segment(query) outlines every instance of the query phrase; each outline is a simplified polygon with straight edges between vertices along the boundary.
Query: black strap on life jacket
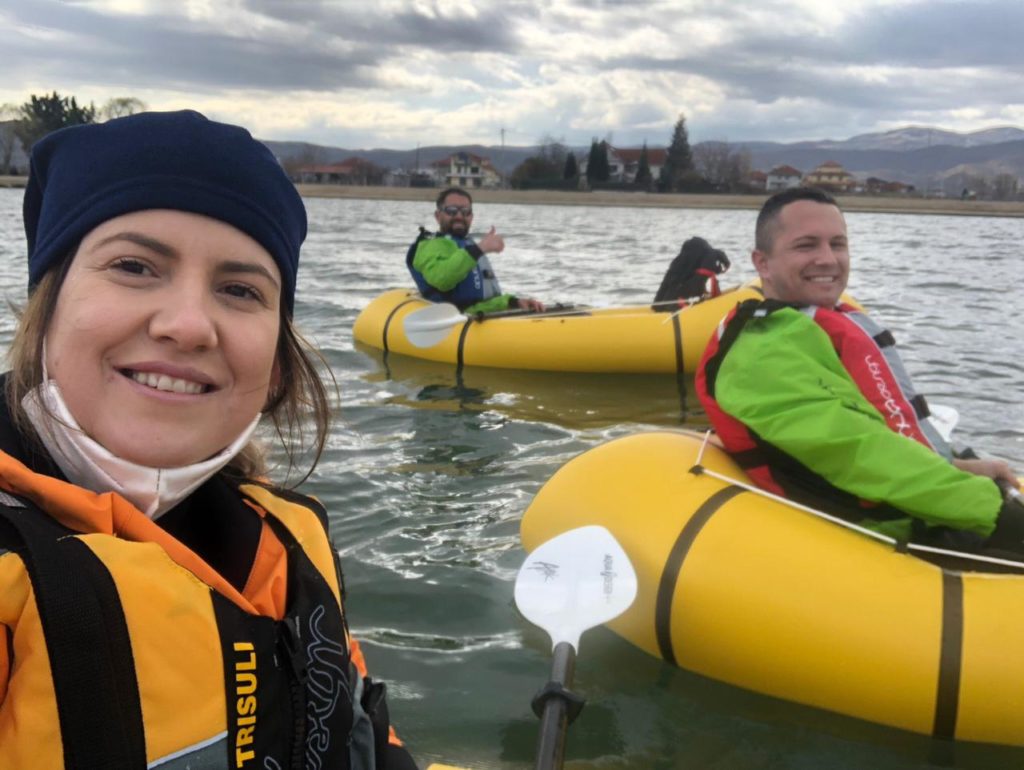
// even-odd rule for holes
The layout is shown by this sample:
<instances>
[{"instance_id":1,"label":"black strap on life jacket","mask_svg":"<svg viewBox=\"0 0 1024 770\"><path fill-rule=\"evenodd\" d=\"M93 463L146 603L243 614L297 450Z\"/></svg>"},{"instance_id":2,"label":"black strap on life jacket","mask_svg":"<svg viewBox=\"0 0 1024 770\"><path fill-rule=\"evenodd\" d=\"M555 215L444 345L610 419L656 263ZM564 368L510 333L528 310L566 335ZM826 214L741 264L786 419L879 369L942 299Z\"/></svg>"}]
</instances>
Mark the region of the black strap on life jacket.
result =
<instances>
[{"instance_id":1,"label":"black strap on life jacket","mask_svg":"<svg viewBox=\"0 0 1024 770\"><path fill-rule=\"evenodd\" d=\"M34 506L4 495L5 499L0 506L0 545L19 554L29 574L44 634L54 686L64 754L64 767L69 770L143 770L147 766L142 711L129 634L116 584L102 561L73 533Z\"/></svg>"},{"instance_id":2,"label":"black strap on life jacket","mask_svg":"<svg viewBox=\"0 0 1024 770\"><path fill-rule=\"evenodd\" d=\"M419 233L417 237L407 250L406 261L407 266L411 267L414 258L419 245L422 241L435 237L432 233L422 226L419 226Z\"/></svg>"},{"instance_id":3,"label":"black strap on life jacket","mask_svg":"<svg viewBox=\"0 0 1024 770\"><path fill-rule=\"evenodd\" d=\"M705 365L705 384L708 395L714 399L718 372L725 357L750 319L756 315L763 317L782 308L799 306L777 300L751 299L743 302L738 305L733 316L726 325L718 342L718 348ZM728 454L745 470L766 465L775 467L781 462L784 466L796 461L765 442L753 431L747 428L755 444L753 448Z\"/></svg>"},{"instance_id":4,"label":"black strap on life jacket","mask_svg":"<svg viewBox=\"0 0 1024 770\"><path fill-rule=\"evenodd\" d=\"M411 245L407 251L406 258L406 264L411 273L414 270L413 263L419 244L423 241L438 237L441 233L432 233L421 225L419 228L419 233L416 239ZM454 304L459 304L454 301L454 290L442 291L428 284L429 290L424 289L423 285L418 285L424 298L434 302L448 302Z\"/></svg>"},{"instance_id":5,"label":"black strap on life jacket","mask_svg":"<svg viewBox=\"0 0 1024 770\"><path fill-rule=\"evenodd\" d=\"M718 347L714 355L705 363L705 373L706 389L709 396L714 398L716 379L722 362L748 321L757 313L763 317L782 308L799 306L777 300L749 299L737 305L733 316L725 327L718 343Z\"/></svg>"}]
</instances>

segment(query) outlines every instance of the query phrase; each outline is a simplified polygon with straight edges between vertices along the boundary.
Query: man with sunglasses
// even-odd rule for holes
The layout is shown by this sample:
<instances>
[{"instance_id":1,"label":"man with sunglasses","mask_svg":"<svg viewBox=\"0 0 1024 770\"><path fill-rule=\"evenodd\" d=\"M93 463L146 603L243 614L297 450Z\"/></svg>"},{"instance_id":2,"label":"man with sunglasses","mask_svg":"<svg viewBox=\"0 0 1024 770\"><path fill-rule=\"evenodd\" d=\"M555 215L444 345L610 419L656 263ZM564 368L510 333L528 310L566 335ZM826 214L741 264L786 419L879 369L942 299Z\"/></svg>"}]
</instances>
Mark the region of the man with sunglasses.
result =
<instances>
[{"instance_id":1,"label":"man with sunglasses","mask_svg":"<svg viewBox=\"0 0 1024 770\"><path fill-rule=\"evenodd\" d=\"M487 254L503 252L505 242L493 226L478 242L468 236L473 219L472 198L464 189L453 187L444 190L438 195L435 217L440 229L433 235L422 228L420 235L407 251L406 263L423 297L435 302L450 302L466 313L495 312L513 309L539 312L545 309L540 301L502 293Z\"/></svg>"}]
</instances>

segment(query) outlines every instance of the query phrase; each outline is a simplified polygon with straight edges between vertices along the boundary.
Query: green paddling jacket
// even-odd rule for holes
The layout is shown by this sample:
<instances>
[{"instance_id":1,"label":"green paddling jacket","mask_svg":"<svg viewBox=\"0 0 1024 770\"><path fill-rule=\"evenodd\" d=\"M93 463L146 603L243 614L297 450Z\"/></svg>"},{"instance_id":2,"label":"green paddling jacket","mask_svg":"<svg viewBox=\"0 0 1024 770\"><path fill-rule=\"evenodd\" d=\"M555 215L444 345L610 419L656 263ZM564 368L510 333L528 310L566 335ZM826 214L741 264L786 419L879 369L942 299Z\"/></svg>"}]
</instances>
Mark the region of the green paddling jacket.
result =
<instances>
[{"instance_id":1,"label":"green paddling jacket","mask_svg":"<svg viewBox=\"0 0 1024 770\"><path fill-rule=\"evenodd\" d=\"M872 507L862 508L862 524L901 540L910 539L913 516L930 526L943 526L987 536L993 531L1002 502L1000 489L990 479L959 470L933 449L890 428L884 416L872 405L842 363L830 335L809 315L795 308L787 307L748 320L719 363L710 407L704 391L700 394L710 415L715 405L737 420L762 441L784 453L833 486L859 499L879 504L878 512L897 513L872 519Z\"/></svg>"}]
</instances>

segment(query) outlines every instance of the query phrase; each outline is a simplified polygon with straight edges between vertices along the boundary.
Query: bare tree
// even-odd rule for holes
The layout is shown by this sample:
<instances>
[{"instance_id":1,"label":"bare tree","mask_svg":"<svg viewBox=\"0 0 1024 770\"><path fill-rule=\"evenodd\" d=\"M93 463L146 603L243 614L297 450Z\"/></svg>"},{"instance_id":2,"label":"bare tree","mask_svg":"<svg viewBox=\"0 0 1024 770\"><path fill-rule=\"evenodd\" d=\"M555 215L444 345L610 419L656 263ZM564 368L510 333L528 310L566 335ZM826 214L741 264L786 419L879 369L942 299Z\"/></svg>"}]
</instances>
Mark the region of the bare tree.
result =
<instances>
[{"instance_id":1,"label":"bare tree","mask_svg":"<svg viewBox=\"0 0 1024 770\"><path fill-rule=\"evenodd\" d=\"M283 168L291 179L297 180L303 167L308 166L323 165L326 161L324 148L317 145L304 144L299 152L282 159L279 159Z\"/></svg>"},{"instance_id":2,"label":"bare tree","mask_svg":"<svg viewBox=\"0 0 1024 770\"><path fill-rule=\"evenodd\" d=\"M556 189L565 185L563 180L575 178L575 170L572 177L567 176L568 160L572 155L561 139L557 139L549 135L544 135L539 141L538 150L536 154L527 158L514 169L509 181L515 189L542 188ZM573 170L575 167L575 160L573 160Z\"/></svg>"},{"instance_id":3,"label":"bare tree","mask_svg":"<svg viewBox=\"0 0 1024 770\"><path fill-rule=\"evenodd\" d=\"M976 174L966 174L964 177L964 184L969 196L972 192L977 199L987 199L991 197L991 185L989 179L984 176Z\"/></svg>"},{"instance_id":4,"label":"bare tree","mask_svg":"<svg viewBox=\"0 0 1024 770\"><path fill-rule=\"evenodd\" d=\"M729 175L730 149L727 143L719 141L708 141L693 147L692 155L695 169L715 190L724 190Z\"/></svg>"},{"instance_id":5,"label":"bare tree","mask_svg":"<svg viewBox=\"0 0 1024 770\"><path fill-rule=\"evenodd\" d=\"M1007 173L1000 173L992 180L992 197L996 200L1012 200L1017 198L1019 187L1019 179L1014 175Z\"/></svg>"},{"instance_id":6,"label":"bare tree","mask_svg":"<svg viewBox=\"0 0 1024 770\"><path fill-rule=\"evenodd\" d=\"M109 99L100 110L99 114L102 120L110 120L116 118L132 115L147 110L146 104L139 99L134 97L118 97Z\"/></svg>"},{"instance_id":7,"label":"bare tree","mask_svg":"<svg viewBox=\"0 0 1024 770\"><path fill-rule=\"evenodd\" d=\"M723 192L741 190L750 171L750 153L745 150L733 151L728 143L720 141L712 141L699 144L693 148L693 159L696 170L715 190Z\"/></svg>"},{"instance_id":8,"label":"bare tree","mask_svg":"<svg viewBox=\"0 0 1024 770\"><path fill-rule=\"evenodd\" d=\"M540 149L538 155L543 161L553 169L563 170L566 163L566 157L568 150L562 139L546 134L540 139Z\"/></svg>"},{"instance_id":9,"label":"bare tree","mask_svg":"<svg viewBox=\"0 0 1024 770\"><path fill-rule=\"evenodd\" d=\"M743 149L732 152L730 191L745 190L747 187L752 169L752 163L750 151L746 149Z\"/></svg>"}]
</instances>

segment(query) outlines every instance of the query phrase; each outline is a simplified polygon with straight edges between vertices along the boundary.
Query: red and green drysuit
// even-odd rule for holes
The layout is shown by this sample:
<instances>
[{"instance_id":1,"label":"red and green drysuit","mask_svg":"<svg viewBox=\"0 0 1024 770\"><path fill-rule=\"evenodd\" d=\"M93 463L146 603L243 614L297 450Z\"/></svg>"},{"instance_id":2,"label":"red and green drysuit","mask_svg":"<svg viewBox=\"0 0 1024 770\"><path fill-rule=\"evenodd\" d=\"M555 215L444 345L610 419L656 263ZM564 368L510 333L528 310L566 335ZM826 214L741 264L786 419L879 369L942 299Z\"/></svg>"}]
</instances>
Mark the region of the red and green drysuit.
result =
<instances>
[{"instance_id":1,"label":"red and green drysuit","mask_svg":"<svg viewBox=\"0 0 1024 770\"><path fill-rule=\"evenodd\" d=\"M754 300L740 304L722 323L703 356L695 381L700 399L725 447L763 488L829 510L902 540L909 539L914 519L930 527L942 526L986 536L992 532L1003 500L994 481L958 469L950 463L951 450L924 419L928 409L914 392L889 335L851 307L797 307L780 302Z\"/></svg>"}]
</instances>

